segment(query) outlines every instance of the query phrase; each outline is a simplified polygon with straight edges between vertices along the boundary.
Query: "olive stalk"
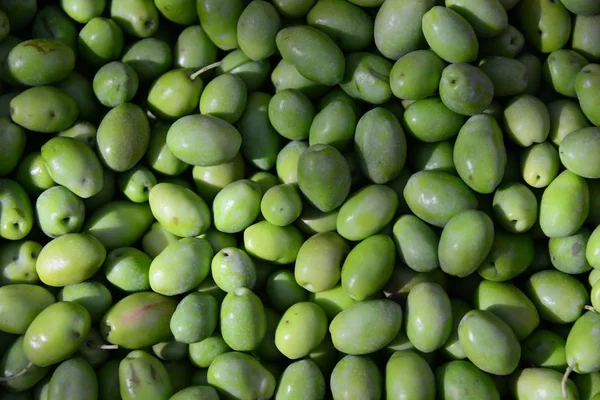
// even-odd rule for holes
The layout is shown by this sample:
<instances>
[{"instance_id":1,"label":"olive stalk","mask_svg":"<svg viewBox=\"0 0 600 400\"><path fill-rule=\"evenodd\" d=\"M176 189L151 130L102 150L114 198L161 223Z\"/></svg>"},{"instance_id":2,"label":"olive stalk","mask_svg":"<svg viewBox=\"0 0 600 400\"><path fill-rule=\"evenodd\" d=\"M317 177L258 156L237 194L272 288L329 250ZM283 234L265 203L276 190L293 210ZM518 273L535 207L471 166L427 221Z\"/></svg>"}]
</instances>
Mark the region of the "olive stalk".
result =
<instances>
[{"instance_id":1,"label":"olive stalk","mask_svg":"<svg viewBox=\"0 0 600 400\"><path fill-rule=\"evenodd\" d=\"M567 387L568 378L570 374L573 370L575 366L569 365L565 372L561 381L561 389L562 397L566 399L567 397L567 390L566 385Z\"/></svg>"},{"instance_id":2,"label":"olive stalk","mask_svg":"<svg viewBox=\"0 0 600 400\"><path fill-rule=\"evenodd\" d=\"M0 377L0 382L8 382L18 378L22 376L28 372L33 366L34 364L31 362L29 362L26 367L22 369L22 370L15 374L3 377Z\"/></svg>"},{"instance_id":3,"label":"olive stalk","mask_svg":"<svg viewBox=\"0 0 600 400\"><path fill-rule=\"evenodd\" d=\"M119 346L117 345L110 344L98 343L91 341L87 341L86 344L89 347L102 350L115 350L119 349Z\"/></svg>"},{"instance_id":4,"label":"olive stalk","mask_svg":"<svg viewBox=\"0 0 600 400\"><path fill-rule=\"evenodd\" d=\"M218 62L213 63L206 66L200 69L191 75L190 76L190 80L193 80L199 76L203 73L207 71L218 67L221 65L222 65L222 61L218 61Z\"/></svg>"}]
</instances>

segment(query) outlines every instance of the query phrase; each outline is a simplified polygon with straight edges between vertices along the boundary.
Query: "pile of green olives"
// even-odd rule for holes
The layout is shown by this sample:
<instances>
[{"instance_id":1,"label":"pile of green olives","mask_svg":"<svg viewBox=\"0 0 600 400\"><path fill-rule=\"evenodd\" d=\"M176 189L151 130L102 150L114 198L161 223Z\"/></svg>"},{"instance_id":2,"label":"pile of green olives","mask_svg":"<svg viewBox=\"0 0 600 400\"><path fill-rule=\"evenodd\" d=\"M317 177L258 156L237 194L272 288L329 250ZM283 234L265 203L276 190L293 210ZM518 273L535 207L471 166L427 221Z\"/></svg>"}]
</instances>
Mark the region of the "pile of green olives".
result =
<instances>
[{"instance_id":1,"label":"pile of green olives","mask_svg":"<svg viewBox=\"0 0 600 400\"><path fill-rule=\"evenodd\" d=\"M600 0L0 0L0 400L501 400L600 400Z\"/></svg>"}]
</instances>

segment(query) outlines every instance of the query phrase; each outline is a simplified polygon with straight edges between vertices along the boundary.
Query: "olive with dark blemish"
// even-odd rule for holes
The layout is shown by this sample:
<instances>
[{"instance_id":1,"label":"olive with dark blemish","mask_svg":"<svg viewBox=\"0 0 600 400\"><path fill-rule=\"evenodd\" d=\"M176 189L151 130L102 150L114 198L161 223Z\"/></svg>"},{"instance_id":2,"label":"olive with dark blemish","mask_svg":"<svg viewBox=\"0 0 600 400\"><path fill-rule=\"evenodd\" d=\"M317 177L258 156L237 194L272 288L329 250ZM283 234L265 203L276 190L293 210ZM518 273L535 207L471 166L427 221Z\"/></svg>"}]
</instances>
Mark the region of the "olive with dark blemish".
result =
<instances>
[{"instance_id":1,"label":"olive with dark blemish","mask_svg":"<svg viewBox=\"0 0 600 400\"><path fill-rule=\"evenodd\" d=\"M47 38L38 38L24 41L20 43L12 49L8 55L6 69L11 79L23 85L32 86L46 85L58 82L68 76L73 70L75 66L75 54L72 48L60 40Z\"/></svg>"}]
</instances>

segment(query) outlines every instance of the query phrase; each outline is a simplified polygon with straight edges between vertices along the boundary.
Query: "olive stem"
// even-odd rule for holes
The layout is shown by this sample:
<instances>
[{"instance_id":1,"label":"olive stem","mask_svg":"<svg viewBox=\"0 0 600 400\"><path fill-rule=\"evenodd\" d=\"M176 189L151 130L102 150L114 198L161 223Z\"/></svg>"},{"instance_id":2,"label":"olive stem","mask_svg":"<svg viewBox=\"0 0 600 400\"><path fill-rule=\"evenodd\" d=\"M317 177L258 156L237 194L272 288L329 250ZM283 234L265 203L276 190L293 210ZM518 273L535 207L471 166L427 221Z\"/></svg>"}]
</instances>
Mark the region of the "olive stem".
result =
<instances>
[{"instance_id":1,"label":"olive stem","mask_svg":"<svg viewBox=\"0 0 600 400\"><path fill-rule=\"evenodd\" d=\"M567 397L567 387L568 378L570 374L573 370L575 366L569 365L564 374L561 381L561 390L562 396L565 400Z\"/></svg>"},{"instance_id":2,"label":"olive stem","mask_svg":"<svg viewBox=\"0 0 600 400\"><path fill-rule=\"evenodd\" d=\"M0 377L0 382L7 382L18 378L22 376L28 372L33 366L33 362L29 362L29 364L23 369L17 373L13 375L5 377Z\"/></svg>"},{"instance_id":3,"label":"olive stem","mask_svg":"<svg viewBox=\"0 0 600 400\"><path fill-rule=\"evenodd\" d=\"M584 309L588 311L596 312L596 311L593 306L589 305L585 305L587 306L584 306Z\"/></svg>"},{"instance_id":4,"label":"olive stem","mask_svg":"<svg viewBox=\"0 0 600 400\"><path fill-rule=\"evenodd\" d=\"M218 61L218 62L213 63L206 66L197 71L191 75L190 76L190 80L193 80L203 73L211 69L213 69L222 65L222 61Z\"/></svg>"},{"instance_id":5,"label":"olive stem","mask_svg":"<svg viewBox=\"0 0 600 400\"><path fill-rule=\"evenodd\" d=\"M96 343L91 341L87 341L87 346L98 349L105 350L115 350L119 349L119 346L117 345L104 344Z\"/></svg>"}]
</instances>

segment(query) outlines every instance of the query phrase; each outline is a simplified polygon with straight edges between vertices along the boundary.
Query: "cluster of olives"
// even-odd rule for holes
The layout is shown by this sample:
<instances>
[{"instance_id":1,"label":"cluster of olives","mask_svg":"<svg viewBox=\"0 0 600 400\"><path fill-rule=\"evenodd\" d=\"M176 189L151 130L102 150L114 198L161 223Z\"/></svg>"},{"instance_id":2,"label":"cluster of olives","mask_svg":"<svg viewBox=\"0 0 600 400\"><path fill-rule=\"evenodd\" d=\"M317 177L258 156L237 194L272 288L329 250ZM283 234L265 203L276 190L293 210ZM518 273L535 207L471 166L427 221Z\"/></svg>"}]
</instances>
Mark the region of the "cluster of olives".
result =
<instances>
[{"instance_id":1,"label":"cluster of olives","mask_svg":"<svg viewBox=\"0 0 600 400\"><path fill-rule=\"evenodd\" d=\"M500 400L600 399L600 289L600 0L0 0L0 400L370 400Z\"/></svg>"}]
</instances>

